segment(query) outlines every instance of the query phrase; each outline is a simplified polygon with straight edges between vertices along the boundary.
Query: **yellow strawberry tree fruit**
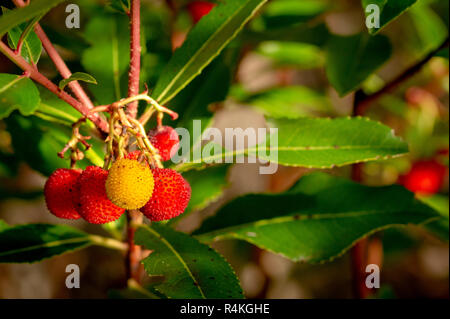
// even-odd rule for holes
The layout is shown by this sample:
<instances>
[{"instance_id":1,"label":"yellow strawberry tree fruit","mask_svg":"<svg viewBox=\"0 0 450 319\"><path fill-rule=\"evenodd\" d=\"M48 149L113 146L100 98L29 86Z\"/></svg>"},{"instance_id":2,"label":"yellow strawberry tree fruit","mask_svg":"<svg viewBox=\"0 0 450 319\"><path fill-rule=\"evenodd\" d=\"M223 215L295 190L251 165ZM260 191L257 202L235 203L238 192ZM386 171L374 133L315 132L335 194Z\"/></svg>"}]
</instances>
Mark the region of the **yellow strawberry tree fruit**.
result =
<instances>
[{"instance_id":1,"label":"yellow strawberry tree fruit","mask_svg":"<svg viewBox=\"0 0 450 319\"><path fill-rule=\"evenodd\" d=\"M148 165L143 164L135 160L127 159L119 159L114 163L110 169L105 185L107 195L111 202L120 207L126 209L138 209L144 206L151 197L154 186L154 182L153 175Z\"/></svg>"}]
</instances>

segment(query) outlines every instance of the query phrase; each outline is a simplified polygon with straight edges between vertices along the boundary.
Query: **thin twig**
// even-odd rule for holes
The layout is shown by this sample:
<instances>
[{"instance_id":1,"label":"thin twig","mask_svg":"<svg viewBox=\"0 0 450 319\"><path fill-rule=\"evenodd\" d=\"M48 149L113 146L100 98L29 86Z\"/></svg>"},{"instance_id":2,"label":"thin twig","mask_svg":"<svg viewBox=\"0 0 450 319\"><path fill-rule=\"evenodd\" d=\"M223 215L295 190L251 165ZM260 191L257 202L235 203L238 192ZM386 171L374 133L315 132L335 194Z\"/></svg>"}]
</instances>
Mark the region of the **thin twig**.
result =
<instances>
[{"instance_id":1,"label":"thin twig","mask_svg":"<svg viewBox=\"0 0 450 319\"><path fill-rule=\"evenodd\" d=\"M363 299L367 297L370 293L369 289L365 286L365 275L366 277L365 269L367 262L367 246L368 240L367 238L363 238L355 244L352 248L350 252L351 258L352 282L353 293L355 297L359 299ZM352 180L361 183L362 181L362 163L358 163L352 165Z\"/></svg>"},{"instance_id":2,"label":"thin twig","mask_svg":"<svg viewBox=\"0 0 450 319\"><path fill-rule=\"evenodd\" d=\"M72 74L71 72L49 39L40 25L37 22L34 28L36 34L41 41L43 46L49 57L53 62L59 72L64 79L69 78ZM93 108L94 106L92 102L81 86L78 81L71 81L68 85L71 90L79 100L82 103L89 108ZM22 0L13 0L14 4L18 7L22 7L28 5Z\"/></svg>"},{"instance_id":3,"label":"thin twig","mask_svg":"<svg viewBox=\"0 0 450 319\"><path fill-rule=\"evenodd\" d=\"M369 95L365 94L363 90L358 90L355 94L355 100L354 115L362 115L371 104L387 93L391 92L399 86L399 85L413 76L422 69L422 67L430 61L436 54L436 53L449 46L449 37L447 37L443 43L436 49L431 52L421 60L406 70L378 91L374 93Z\"/></svg>"},{"instance_id":4,"label":"thin twig","mask_svg":"<svg viewBox=\"0 0 450 319\"><path fill-rule=\"evenodd\" d=\"M62 150L58 153L58 157L64 159L65 151L71 150L71 168L74 168L77 161L84 159L84 153L77 148L79 142L85 146L85 151L91 148L91 145L85 141L91 139L91 136L85 136L81 135L80 130L81 125L86 122L86 117L83 117L73 124L72 125L72 136L71 138Z\"/></svg>"},{"instance_id":5,"label":"thin twig","mask_svg":"<svg viewBox=\"0 0 450 319\"><path fill-rule=\"evenodd\" d=\"M140 29L140 0L131 0L131 8L129 16L130 18L130 67L129 71L128 92L129 97L137 95L139 92L141 59ZM131 117L135 118L137 114L138 106L138 101L132 101L128 106L128 113Z\"/></svg>"},{"instance_id":6,"label":"thin twig","mask_svg":"<svg viewBox=\"0 0 450 319\"><path fill-rule=\"evenodd\" d=\"M59 72L64 79L69 78L72 74L63 60L45 33L41 26L38 23L35 27L35 32L40 39L44 48L46 51L49 57L53 62ZM78 81L72 81L67 84L71 90L80 101L89 108L93 108L94 106L92 102Z\"/></svg>"},{"instance_id":7,"label":"thin twig","mask_svg":"<svg viewBox=\"0 0 450 319\"><path fill-rule=\"evenodd\" d=\"M46 77L38 71L36 67L29 64L24 58L17 54L12 50L4 43L0 40L0 51L26 73L31 79L45 87L60 98L69 104L82 114L92 121L101 131L108 132L108 125L106 121L95 113L90 113L90 108L80 102L64 91L60 89Z\"/></svg>"}]
</instances>

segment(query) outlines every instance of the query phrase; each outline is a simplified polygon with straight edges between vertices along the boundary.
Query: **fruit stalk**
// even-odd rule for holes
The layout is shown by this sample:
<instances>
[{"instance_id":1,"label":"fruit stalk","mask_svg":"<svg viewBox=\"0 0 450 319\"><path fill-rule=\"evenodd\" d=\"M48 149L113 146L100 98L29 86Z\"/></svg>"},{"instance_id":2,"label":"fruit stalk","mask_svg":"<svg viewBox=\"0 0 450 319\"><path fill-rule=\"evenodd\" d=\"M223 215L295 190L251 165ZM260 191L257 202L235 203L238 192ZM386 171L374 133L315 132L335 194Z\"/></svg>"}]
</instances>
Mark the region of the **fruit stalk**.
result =
<instances>
[{"instance_id":1,"label":"fruit stalk","mask_svg":"<svg viewBox=\"0 0 450 319\"><path fill-rule=\"evenodd\" d=\"M127 211L127 239L128 249L126 255L125 261L126 275L127 280L134 279L138 283L140 283L141 276L140 275L140 270L139 263L141 259L142 250L140 246L134 244L134 236L136 229L136 225L142 224L142 214L138 211Z\"/></svg>"}]
</instances>

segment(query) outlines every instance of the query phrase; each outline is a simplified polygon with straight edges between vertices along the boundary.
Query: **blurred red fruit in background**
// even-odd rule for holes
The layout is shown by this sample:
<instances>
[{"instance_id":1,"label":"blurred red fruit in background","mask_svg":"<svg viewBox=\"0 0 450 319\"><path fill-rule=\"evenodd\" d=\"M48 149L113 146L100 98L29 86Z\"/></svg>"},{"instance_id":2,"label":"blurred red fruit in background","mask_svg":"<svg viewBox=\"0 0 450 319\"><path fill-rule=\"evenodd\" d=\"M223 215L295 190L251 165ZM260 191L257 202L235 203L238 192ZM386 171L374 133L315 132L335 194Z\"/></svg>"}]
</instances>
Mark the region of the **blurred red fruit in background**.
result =
<instances>
[{"instance_id":1,"label":"blurred red fruit in background","mask_svg":"<svg viewBox=\"0 0 450 319\"><path fill-rule=\"evenodd\" d=\"M195 24L204 16L208 14L215 5L215 4L211 3L207 1L195 1L190 3L189 3L187 7L190 14Z\"/></svg>"},{"instance_id":2,"label":"blurred red fruit in background","mask_svg":"<svg viewBox=\"0 0 450 319\"><path fill-rule=\"evenodd\" d=\"M423 194L433 194L438 192L442 186L444 181L447 170L445 166L434 160L425 160L423 161L419 161L414 163L411 168L409 172L405 175L400 177L399 182L412 192Z\"/></svg>"}]
</instances>

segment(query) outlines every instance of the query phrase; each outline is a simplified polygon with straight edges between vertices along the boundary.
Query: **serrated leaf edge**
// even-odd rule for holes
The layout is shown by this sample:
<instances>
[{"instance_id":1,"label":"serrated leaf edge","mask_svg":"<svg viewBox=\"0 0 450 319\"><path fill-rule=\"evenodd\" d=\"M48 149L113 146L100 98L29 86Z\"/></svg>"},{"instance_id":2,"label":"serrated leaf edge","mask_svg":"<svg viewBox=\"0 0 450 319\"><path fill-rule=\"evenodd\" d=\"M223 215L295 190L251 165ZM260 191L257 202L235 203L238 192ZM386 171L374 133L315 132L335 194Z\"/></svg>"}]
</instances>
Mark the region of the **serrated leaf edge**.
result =
<instances>
[{"instance_id":1,"label":"serrated leaf edge","mask_svg":"<svg viewBox=\"0 0 450 319\"><path fill-rule=\"evenodd\" d=\"M240 290L239 292L242 297L244 297L242 287L239 279L236 273L233 268L224 256L204 242L199 241L199 244L207 246L211 251L215 252L217 256L225 262L231 272L235 277L237 281ZM153 288L159 292L165 295L169 299L173 299L169 296L168 296L155 286ZM190 236L189 234L183 233L185 235L197 240L194 236ZM141 226L138 228L149 228L151 227L147 227ZM163 237L156 232L158 236L158 238ZM174 229L170 228L172 231L176 231ZM142 264L143 262L146 258L142 260L141 261ZM151 276L150 273L149 276ZM206 299L206 297L203 298ZM147 257L148 258L151 256Z\"/></svg>"},{"instance_id":2,"label":"serrated leaf edge","mask_svg":"<svg viewBox=\"0 0 450 319\"><path fill-rule=\"evenodd\" d=\"M214 32L203 44L195 53L191 58L171 81L166 87L159 95L156 99L158 101L162 104L166 104L168 102L179 92L191 82L195 77L199 75L206 66L219 55L223 48L242 30L244 26L254 15L268 0L262 0L261 2L251 13L235 31L230 38L221 45L216 51L216 53L210 56L210 58L203 63L203 66L199 68L198 72L194 73L187 81L171 94L165 97L170 90L184 71L192 62L197 55L200 54L202 48L204 48L217 33L225 26L226 26L228 21L232 19L234 15L230 16L221 27ZM239 10L236 10L236 13L239 13Z\"/></svg>"},{"instance_id":3,"label":"serrated leaf edge","mask_svg":"<svg viewBox=\"0 0 450 319\"><path fill-rule=\"evenodd\" d=\"M287 259L291 260L295 262L307 262L313 264L321 264L335 260L343 255L360 240L382 230L394 227L406 227L409 225L424 225L433 221L442 218L439 216L435 217L432 217L420 223L415 224L411 223L403 224L390 224L375 228L359 237L353 241L349 245L345 247L337 254L321 260L314 261L308 260L308 257L298 258L294 258L290 257L283 253L269 248L264 245L258 244L248 237L244 237L239 235L235 233L230 233L223 236L219 236L212 239L211 242L219 241L225 239L237 239L241 240L246 241L260 248L281 256ZM194 237L200 241L205 243L210 241L202 241L201 236L209 234L214 232L206 233ZM288 216L291 217L293 221L295 216Z\"/></svg>"}]
</instances>

